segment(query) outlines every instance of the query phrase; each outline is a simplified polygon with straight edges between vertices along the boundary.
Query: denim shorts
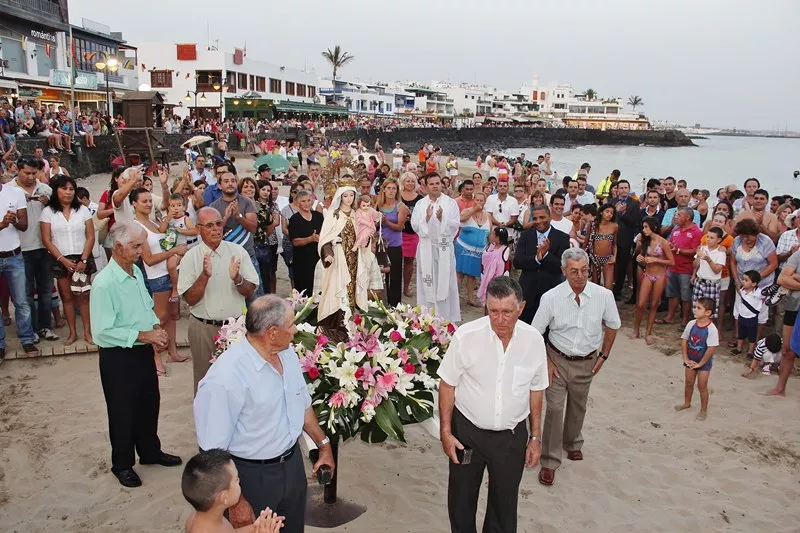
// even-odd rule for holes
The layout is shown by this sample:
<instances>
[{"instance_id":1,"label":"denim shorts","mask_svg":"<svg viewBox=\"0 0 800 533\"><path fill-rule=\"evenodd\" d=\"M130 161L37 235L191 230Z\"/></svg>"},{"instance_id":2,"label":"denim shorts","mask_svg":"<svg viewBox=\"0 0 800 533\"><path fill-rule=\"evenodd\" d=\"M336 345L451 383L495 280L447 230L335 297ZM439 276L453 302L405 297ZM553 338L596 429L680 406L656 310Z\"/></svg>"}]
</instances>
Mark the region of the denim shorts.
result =
<instances>
[{"instance_id":1,"label":"denim shorts","mask_svg":"<svg viewBox=\"0 0 800 533\"><path fill-rule=\"evenodd\" d=\"M666 298L671 298L680 297L681 302L688 302L692 301L692 297L691 274L680 274L668 271L667 275L666 294Z\"/></svg>"},{"instance_id":2,"label":"denim shorts","mask_svg":"<svg viewBox=\"0 0 800 533\"><path fill-rule=\"evenodd\" d=\"M161 277L152 279L148 279L148 285L152 293L171 292L172 287L169 275L166 275Z\"/></svg>"}]
</instances>

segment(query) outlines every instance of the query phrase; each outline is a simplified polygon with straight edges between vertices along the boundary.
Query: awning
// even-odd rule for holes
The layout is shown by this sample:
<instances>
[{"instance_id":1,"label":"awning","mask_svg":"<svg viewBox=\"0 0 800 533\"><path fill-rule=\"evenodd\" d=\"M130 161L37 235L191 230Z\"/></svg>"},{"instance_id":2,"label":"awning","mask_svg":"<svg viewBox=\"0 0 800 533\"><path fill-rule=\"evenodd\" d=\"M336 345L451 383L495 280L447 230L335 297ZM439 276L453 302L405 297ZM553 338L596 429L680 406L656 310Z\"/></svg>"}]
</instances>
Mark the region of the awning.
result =
<instances>
[{"instance_id":1,"label":"awning","mask_svg":"<svg viewBox=\"0 0 800 533\"><path fill-rule=\"evenodd\" d=\"M348 110L344 107L340 106L290 101L281 101L275 103L275 110L279 112L290 113L327 114L325 115L344 115L348 114Z\"/></svg>"},{"instance_id":2,"label":"awning","mask_svg":"<svg viewBox=\"0 0 800 533\"><path fill-rule=\"evenodd\" d=\"M0 79L0 88L7 89L11 89L15 91L18 89L18 85L16 81L4 79Z\"/></svg>"}]
</instances>

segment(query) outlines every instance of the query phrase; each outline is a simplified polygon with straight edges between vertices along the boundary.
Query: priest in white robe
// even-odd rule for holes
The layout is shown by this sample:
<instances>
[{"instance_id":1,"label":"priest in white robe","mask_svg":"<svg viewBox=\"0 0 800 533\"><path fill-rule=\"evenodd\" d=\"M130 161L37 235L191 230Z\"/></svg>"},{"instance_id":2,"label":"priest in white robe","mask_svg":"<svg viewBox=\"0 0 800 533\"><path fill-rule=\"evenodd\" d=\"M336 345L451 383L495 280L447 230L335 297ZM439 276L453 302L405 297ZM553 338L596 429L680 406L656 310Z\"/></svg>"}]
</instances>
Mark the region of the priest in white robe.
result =
<instances>
[{"instance_id":1,"label":"priest in white robe","mask_svg":"<svg viewBox=\"0 0 800 533\"><path fill-rule=\"evenodd\" d=\"M455 253L453 244L460 225L459 209L456 201L442 193L441 177L431 172L425 179L428 195L417 202L412 214L411 225L419 237L416 260L416 271L417 304L434 309L435 313L452 322L457 322L461 320L459 293L456 275Z\"/></svg>"}]
</instances>

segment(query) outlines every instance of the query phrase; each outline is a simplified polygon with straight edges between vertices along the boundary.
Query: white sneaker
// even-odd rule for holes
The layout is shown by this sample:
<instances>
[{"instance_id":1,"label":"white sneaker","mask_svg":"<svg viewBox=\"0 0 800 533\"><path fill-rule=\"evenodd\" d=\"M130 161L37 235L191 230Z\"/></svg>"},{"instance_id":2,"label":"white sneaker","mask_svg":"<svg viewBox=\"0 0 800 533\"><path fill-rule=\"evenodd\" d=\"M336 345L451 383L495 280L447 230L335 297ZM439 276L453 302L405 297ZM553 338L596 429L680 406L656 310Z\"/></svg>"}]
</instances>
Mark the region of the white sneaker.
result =
<instances>
[{"instance_id":1,"label":"white sneaker","mask_svg":"<svg viewBox=\"0 0 800 533\"><path fill-rule=\"evenodd\" d=\"M771 373L771 366L770 364L766 364L762 369L762 374L766 375L770 375Z\"/></svg>"}]
</instances>

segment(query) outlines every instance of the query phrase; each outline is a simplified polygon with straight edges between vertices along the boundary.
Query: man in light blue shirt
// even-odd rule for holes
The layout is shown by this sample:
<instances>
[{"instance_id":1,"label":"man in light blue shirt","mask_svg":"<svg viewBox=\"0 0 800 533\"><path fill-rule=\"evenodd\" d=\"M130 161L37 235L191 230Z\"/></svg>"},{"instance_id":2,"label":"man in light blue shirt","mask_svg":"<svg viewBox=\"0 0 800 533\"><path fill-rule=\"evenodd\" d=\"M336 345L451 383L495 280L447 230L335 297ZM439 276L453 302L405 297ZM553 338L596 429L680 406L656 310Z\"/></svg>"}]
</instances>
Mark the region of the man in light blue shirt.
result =
<instances>
[{"instance_id":1,"label":"man in light blue shirt","mask_svg":"<svg viewBox=\"0 0 800 533\"><path fill-rule=\"evenodd\" d=\"M242 493L257 514L267 507L286 518L284 532L304 532L306 492L306 478L298 442L301 433L305 431L319 447L319 458L312 469L315 473L323 464L335 468L330 441L319 426L296 353L290 346L295 333L294 312L285 300L272 294L257 299L252 303L246 316L247 337L219 357L199 384L194 403L194 410L197 439L201 449L221 448L231 453L239 473Z\"/></svg>"},{"instance_id":2,"label":"man in light blue shirt","mask_svg":"<svg viewBox=\"0 0 800 533\"><path fill-rule=\"evenodd\" d=\"M677 211L682 208L688 207L691 196L690 191L686 189L680 189L675 193L675 198L678 205L679 206L667 209L662 220L661 230L662 236L667 237L671 233L675 226L674 221L674 217ZM699 212L693 208L693 221L699 228L701 225Z\"/></svg>"}]
</instances>

